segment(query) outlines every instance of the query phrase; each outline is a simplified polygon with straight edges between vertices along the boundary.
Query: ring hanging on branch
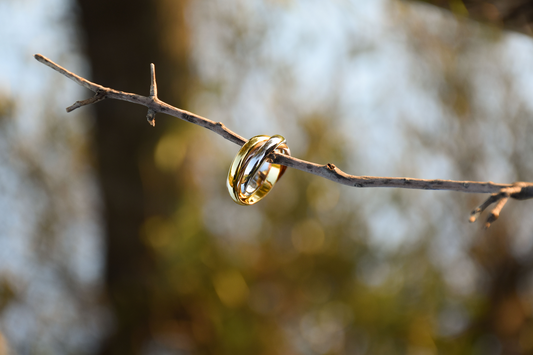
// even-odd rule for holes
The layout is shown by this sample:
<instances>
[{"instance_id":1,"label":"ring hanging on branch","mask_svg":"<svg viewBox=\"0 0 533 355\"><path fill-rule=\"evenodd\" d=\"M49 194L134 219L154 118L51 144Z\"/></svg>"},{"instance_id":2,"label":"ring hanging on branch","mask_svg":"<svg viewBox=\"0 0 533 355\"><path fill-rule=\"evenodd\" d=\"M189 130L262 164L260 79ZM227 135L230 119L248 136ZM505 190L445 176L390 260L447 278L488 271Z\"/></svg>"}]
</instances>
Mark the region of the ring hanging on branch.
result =
<instances>
[{"instance_id":1,"label":"ring hanging on branch","mask_svg":"<svg viewBox=\"0 0 533 355\"><path fill-rule=\"evenodd\" d=\"M293 168L319 176L344 185L355 187L387 187L432 190L445 190L472 193L487 193L492 194L483 204L471 212L470 222L474 222L479 214L492 204L497 203L487 219L485 226L487 229L497 219L502 209L509 198L524 200L533 198L533 182L516 182L512 184L501 184L489 182L417 179L409 178L363 176L349 175L330 163L322 165L302 160L283 153L274 151L267 156L272 166L279 165ZM63 75L95 93L95 97L78 102L67 108L67 113L75 109L107 99L115 99L142 105L148 108L147 121L155 127L155 114L162 113L170 115L206 128L218 134L224 138L240 146L244 145L247 140L224 126L221 122L215 122L190 112L176 108L158 99L157 94L157 86L155 78L155 66L151 63L151 75L150 96L145 96L119 91L96 84L69 71L40 54L35 54L35 59Z\"/></svg>"},{"instance_id":2,"label":"ring hanging on branch","mask_svg":"<svg viewBox=\"0 0 533 355\"><path fill-rule=\"evenodd\" d=\"M290 156L290 151L285 141L285 138L279 135L275 135L271 137L260 135L252 138L242 146L229 169L227 181L227 187L231 197L236 202L241 205L251 205L256 203L268 194L275 184L281 177L286 170L286 166L272 163L270 156L274 152Z\"/></svg>"}]
</instances>

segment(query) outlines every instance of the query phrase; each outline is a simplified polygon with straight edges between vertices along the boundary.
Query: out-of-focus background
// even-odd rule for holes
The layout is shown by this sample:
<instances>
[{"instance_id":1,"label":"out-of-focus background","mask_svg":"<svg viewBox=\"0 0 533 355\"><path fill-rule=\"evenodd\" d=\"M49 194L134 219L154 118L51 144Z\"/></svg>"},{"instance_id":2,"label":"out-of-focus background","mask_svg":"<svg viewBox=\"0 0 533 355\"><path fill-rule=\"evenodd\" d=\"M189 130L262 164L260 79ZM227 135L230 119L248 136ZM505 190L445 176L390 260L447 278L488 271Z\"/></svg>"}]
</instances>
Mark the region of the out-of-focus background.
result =
<instances>
[{"instance_id":1,"label":"out-of-focus background","mask_svg":"<svg viewBox=\"0 0 533 355\"><path fill-rule=\"evenodd\" d=\"M286 137L294 156L320 163L333 163L351 174L502 182L533 181L533 50L531 1L433 1L440 7L415 1L366 0L208 0L204 1L0 0L0 318L0 354L433 354L533 354L533 202L509 201L500 218L488 232L468 222L469 212L487 196L446 192L350 188L291 169L266 199L252 208L235 205L225 188L227 169L239 147L209 131L161 114L154 129L145 120L146 108L111 100L67 114L64 108L93 94L32 59L36 52L99 84L121 90L148 95L150 62L156 63L161 100L220 122L243 136L282 134Z\"/></svg>"}]
</instances>

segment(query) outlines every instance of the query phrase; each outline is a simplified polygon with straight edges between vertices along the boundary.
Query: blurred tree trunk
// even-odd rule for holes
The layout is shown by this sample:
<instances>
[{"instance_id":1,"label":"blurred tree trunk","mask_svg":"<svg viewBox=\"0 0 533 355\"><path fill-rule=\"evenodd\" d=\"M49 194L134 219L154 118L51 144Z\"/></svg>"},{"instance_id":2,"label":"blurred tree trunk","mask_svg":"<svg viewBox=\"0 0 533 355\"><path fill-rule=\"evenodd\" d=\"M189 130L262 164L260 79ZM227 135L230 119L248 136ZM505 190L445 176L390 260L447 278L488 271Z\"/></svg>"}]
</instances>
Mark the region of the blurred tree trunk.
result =
<instances>
[{"instance_id":1,"label":"blurred tree trunk","mask_svg":"<svg viewBox=\"0 0 533 355\"><path fill-rule=\"evenodd\" d=\"M524 33L529 35L533 35L533 0L463 0L418 0L420 1L444 8L461 15L466 15L472 19L514 31Z\"/></svg>"},{"instance_id":2,"label":"blurred tree trunk","mask_svg":"<svg viewBox=\"0 0 533 355\"><path fill-rule=\"evenodd\" d=\"M530 346L527 341L533 320L527 306L528 298L521 290L531 274L532 266L531 255L520 260L513 254L512 247L513 235L509 232L510 228L509 224L504 222L475 242L471 248L471 256L485 271L485 283L487 295L485 310L472 325L471 330L480 334L495 334L500 343L502 355L507 355L529 353L522 350Z\"/></svg>"},{"instance_id":3,"label":"blurred tree trunk","mask_svg":"<svg viewBox=\"0 0 533 355\"><path fill-rule=\"evenodd\" d=\"M151 302L153 298L154 268L153 257L140 236L145 218L156 215L167 215L172 211L180 192L173 176L165 175L156 168L153 162L154 146L168 124L165 118L156 117L157 128L150 127L146 121L146 108L116 101L105 101L94 106L96 117L94 129L94 147L97 158L96 164L102 195L103 219L107 251L105 262L105 283L108 299L114 318L114 323L109 337L102 346L101 354L138 354L150 336ZM166 6L163 1L132 0L126 3L115 0L78 0L82 32L85 36L86 54L92 68L92 80L100 84L121 90L149 95L149 64L155 62L159 73L166 73L158 77L159 89L164 98L178 107L183 107L184 94L178 92L169 100L168 96L171 91L171 81L175 80L185 87L188 79L187 39L183 15L184 1L173 1L170 15L160 7ZM170 31L179 32L180 36L173 36L174 46L171 50L161 45L159 38L168 38Z\"/></svg>"}]
</instances>

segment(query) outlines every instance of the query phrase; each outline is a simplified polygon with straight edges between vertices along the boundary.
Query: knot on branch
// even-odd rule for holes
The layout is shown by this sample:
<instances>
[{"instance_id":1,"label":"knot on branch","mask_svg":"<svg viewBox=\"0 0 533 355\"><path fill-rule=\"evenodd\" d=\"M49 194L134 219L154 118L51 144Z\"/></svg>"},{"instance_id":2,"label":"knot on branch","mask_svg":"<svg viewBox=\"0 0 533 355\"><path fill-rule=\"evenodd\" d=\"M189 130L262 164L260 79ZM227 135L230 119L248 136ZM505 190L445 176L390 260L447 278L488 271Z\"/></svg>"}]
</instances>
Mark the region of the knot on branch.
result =
<instances>
[{"instance_id":1,"label":"knot on branch","mask_svg":"<svg viewBox=\"0 0 533 355\"><path fill-rule=\"evenodd\" d=\"M533 185L532 183L522 182L517 182L513 184L513 187L520 187L519 191L512 193L511 193L510 197L514 199L520 200L524 200L533 198Z\"/></svg>"},{"instance_id":2,"label":"knot on branch","mask_svg":"<svg viewBox=\"0 0 533 355\"><path fill-rule=\"evenodd\" d=\"M480 214L491 205L494 203L496 204L487 218L484 228L488 229L494 221L498 219L501 211L510 197L519 200L524 200L533 198L533 184L524 182L515 182L512 186L503 188L497 193L492 194L487 200L471 212L470 222L475 222Z\"/></svg>"}]
</instances>

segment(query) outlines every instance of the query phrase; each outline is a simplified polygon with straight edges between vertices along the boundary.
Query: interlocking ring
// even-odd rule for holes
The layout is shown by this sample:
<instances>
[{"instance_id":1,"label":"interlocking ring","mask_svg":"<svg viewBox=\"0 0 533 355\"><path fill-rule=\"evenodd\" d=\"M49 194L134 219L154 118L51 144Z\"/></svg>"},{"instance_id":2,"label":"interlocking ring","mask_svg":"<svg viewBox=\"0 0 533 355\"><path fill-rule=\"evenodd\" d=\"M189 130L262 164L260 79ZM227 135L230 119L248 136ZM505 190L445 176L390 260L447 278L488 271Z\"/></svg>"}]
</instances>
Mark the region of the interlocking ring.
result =
<instances>
[{"instance_id":1,"label":"interlocking ring","mask_svg":"<svg viewBox=\"0 0 533 355\"><path fill-rule=\"evenodd\" d=\"M264 135L259 135L252 138L242 146L229 169L227 181L227 187L230 195L234 201L241 205L251 205L256 203L262 199L272 188L281 177L286 170L286 166L273 163L269 155L275 152L281 154L290 155L290 150L287 145L284 137L277 135L271 137Z\"/></svg>"}]
</instances>

